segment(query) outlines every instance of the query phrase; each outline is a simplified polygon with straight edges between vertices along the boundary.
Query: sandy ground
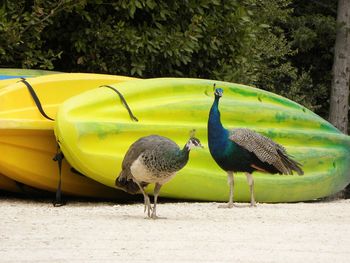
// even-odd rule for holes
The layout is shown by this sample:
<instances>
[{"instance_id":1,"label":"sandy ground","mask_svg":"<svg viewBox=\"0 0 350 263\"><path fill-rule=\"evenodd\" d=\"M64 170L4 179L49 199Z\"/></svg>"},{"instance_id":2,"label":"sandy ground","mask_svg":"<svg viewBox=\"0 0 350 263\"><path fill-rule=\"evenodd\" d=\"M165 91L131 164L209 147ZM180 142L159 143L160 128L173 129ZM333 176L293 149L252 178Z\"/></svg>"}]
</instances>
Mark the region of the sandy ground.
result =
<instances>
[{"instance_id":1,"label":"sandy ground","mask_svg":"<svg viewBox=\"0 0 350 263\"><path fill-rule=\"evenodd\" d=\"M219 209L217 203L160 203L158 211L160 215L168 218L157 220L144 219L143 204L117 204L110 202L86 202L72 201L65 206L56 208L47 200L36 201L0 196L0 262L208 262L322 262L350 262L350 199L327 202L321 202L286 204L260 204L255 208L246 207L227 209Z\"/></svg>"}]
</instances>

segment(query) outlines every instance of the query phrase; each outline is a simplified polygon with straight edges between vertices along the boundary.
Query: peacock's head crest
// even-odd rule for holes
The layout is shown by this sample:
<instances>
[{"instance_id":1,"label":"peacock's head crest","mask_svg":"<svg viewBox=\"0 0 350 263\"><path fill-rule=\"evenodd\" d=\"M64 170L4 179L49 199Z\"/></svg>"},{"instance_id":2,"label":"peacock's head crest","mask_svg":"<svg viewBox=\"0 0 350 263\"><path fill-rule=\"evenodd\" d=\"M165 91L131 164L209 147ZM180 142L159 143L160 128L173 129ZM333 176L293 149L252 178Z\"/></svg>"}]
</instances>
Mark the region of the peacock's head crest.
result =
<instances>
[{"instance_id":1,"label":"peacock's head crest","mask_svg":"<svg viewBox=\"0 0 350 263\"><path fill-rule=\"evenodd\" d=\"M221 98L223 96L223 92L224 92L222 88L215 88L215 89L214 93L215 97Z\"/></svg>"}]
</instances>

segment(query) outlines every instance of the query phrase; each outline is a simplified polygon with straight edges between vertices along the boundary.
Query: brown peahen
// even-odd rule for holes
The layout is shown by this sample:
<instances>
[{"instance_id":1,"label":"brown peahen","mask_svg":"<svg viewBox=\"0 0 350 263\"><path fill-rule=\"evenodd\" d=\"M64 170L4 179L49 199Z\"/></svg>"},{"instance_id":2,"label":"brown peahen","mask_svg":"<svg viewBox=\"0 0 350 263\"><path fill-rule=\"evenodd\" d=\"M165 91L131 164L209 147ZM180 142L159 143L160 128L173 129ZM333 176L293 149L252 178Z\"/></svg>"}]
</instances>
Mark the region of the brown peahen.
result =
<instances>
[{"instance_id":1,"label":"brown peahen","mask_svg":"<svg viewBox=\"0 0 350 263\"><path fill-rule=\"evenodd\" d=\"M169 181L181 169L187 164L190 150L195 147L203 147L197 138L191 136L190 138L182 149L174 142L168 138L156 135L150 135L152 136L142 137L130 146L124 158L122 165L122 170L116 180L116 186L123 189L129 193L136 193L140 191L144 195L145 212L147 208L148 217L157 218L156 207L158 195L162 185ZM154 204L152 209L151 207L150 200L144 189L149 183L155 183L154 194Z\"/></svg>"}]
</instances>

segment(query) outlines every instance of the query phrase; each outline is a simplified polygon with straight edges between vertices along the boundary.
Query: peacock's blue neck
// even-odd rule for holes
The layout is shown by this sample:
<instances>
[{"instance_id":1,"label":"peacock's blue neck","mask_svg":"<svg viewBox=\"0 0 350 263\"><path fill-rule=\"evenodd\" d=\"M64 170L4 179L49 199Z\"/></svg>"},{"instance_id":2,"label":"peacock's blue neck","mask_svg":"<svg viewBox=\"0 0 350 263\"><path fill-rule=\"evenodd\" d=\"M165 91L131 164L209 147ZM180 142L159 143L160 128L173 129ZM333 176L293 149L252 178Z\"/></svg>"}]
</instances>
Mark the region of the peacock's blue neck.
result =
<instances>
[{"instance_id":1,"label":"peacock's blue neck","mask_svg":"<svg viewBox=\"0 0 350 263\"><path fill-rule=\"evenodd\" d=\"M226 147L228 142L228 138L229 132L222 125L220 117L220 112L218 108L219 101L219 97L216 96L213 104L210 110L208 124L208 141L210 152L214 155L220 155L220 151Z\"/></svg>"},{"instance_id":2,"label":"peacock's blue neck","mask_svg":"<svg viewBox=\"0 0 350 263\"><path fill-rule=\"evenodd\" d=\"M216 162L223 170L228 171L249 171L246 169L252 169L249 162L251 157L249 152L238 145L229 139L229 131L223 127L221 122L219 109L218 108L219 101L219 97L215 97L215 99L210 111L209 115L208 124L208 143L210 152L213 158Z\"/></svg>"}]
</instances>

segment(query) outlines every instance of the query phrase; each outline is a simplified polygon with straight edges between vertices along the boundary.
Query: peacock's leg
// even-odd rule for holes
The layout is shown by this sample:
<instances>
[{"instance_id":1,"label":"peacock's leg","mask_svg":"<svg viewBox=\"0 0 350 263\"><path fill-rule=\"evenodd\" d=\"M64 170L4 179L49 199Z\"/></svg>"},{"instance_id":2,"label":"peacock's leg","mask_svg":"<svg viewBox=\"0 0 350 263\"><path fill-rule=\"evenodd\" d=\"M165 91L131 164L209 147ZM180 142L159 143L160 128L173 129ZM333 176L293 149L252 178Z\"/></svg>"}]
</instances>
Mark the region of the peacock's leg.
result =
<instances>
[{"instance_id":1,"label":"peacock's leg","mask_svg":"<svg viewBox=\"0 0 350 263\"><path fill-rule=\"evenodd\" d=\"M154 193L154 203L151 217L154 219L156 219L159 217L156 214L156 208L158 196L160 189L162 185L158 183L155 184Z\"/></svg>"},{"instance_id":2,"label":"peacock's leg","mask_svg":"<svg viewBox=\"0 0 350 263\"><path fill-rule=\"evenodd\" d=\"M151 217L151 210L152 210L149 196L146 194L143 188L139 183L140 182L135 181L135 182L139 187L144 197L144 211L145 213L147 208L147 211L148 217Z\"/></svg>"},{"instance_id":3,"label":"peacock's leg","mask_svg":"<svg viewBox=\"0 0 350 263\"><path fill-rule=\"evenodd\" d=\"M250 173L246 173L246 177L250 188L250 206L255 208L256 204L254 196L254 179L252 174Z\"/></svg>"},{"instance_id":4,"label":"peacock's leg","mask_svg":"<svg viewBox=\"0 0 350 263\"><path fill-rule=\"evenodd\" d=\"M227 177L228 183L230 188L229 199L228 203L224 205L220 205L219 208L232 208L234 205L233 201L234 193L234 177L233 172L229 171L227 173Z\"/></svg>"}]
</instances>

